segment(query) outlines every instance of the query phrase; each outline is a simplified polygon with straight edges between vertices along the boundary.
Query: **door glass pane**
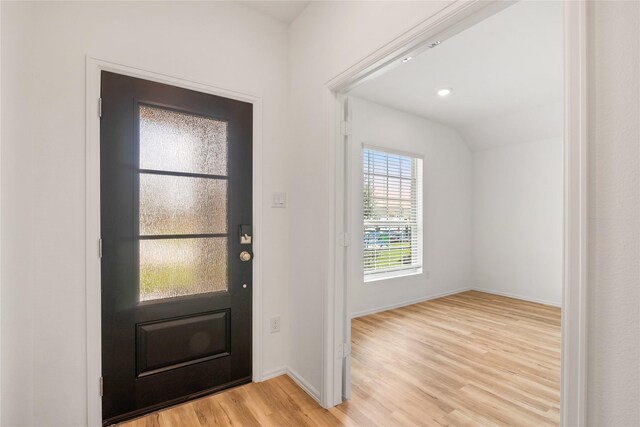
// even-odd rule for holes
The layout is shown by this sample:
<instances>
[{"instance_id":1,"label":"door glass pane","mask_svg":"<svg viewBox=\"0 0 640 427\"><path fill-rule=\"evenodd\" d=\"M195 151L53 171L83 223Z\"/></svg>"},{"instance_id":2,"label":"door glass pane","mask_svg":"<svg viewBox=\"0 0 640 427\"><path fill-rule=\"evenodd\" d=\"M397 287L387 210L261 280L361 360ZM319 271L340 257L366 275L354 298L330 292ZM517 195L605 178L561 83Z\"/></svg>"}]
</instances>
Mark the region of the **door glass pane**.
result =
<instances>
[{"instance_id":1,"label":"door glass pane","mask_svg":"<svg viewBox=\"0 0 640 427\"><path fill-rule=\"evenodd\" d=\"M223 291L228 290L227 279L227 237L222 237L206 238L162 239L140 240L140 300L145 301L210 292Z\"/></svg>"},{"instance_id":2,"label":"door glass pane","mask_svg":"<svg viewBox=\"0 0 640 427\"><path fill-rule=\"evenodd\" d=\"M142 171L139 175L139 228L141 238L139 242L139 291L140 301L144 301L227 290L227 237L194 237L189 235L227 234L227 181L216 176L227 176L227 123L223 121L162 108L140 105L139 110L140 125L139 154L140 168L165 173L150 173ZM200 174L196 178L187 174ZM162 238L168 235L179 238Z\"/></svg>"},{"instance_id":3,"label":"door glass pane","mask_svg":"<svg viewBox=\"0 0 640 427\"><path fill-rule=\"evenodd\" d=\"M155 107L141 105L139 109L140 131L140 168L158 170L227 176L227 123L223 121Z\"/></svg>"},{"instance_id":4,"label":"door glass pane","mask_svg":"<svg viewBox=\"0 0 640 427\"><path fill-rule=\"evenodd\" d=\"M152 174L141 173L140 178L140 205L139 214L141 235L161 235L227 233L227 181L223 179L214 179Z\"/></svg>"}]
</instances>

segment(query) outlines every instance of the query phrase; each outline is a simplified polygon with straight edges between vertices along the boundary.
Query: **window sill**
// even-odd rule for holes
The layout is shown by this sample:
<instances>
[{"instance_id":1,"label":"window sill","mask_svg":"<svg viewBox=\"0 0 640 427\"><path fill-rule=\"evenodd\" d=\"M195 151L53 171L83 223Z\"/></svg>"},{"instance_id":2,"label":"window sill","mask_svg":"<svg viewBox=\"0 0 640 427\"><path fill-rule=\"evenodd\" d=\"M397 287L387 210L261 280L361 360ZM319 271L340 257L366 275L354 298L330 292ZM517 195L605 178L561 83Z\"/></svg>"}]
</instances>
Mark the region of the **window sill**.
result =
<instances>
[{"instance_id":1,"label":"window sill","mask_svg":"<svg viewBox=\"0 0 640 427\"><path fill-rule=\"evenodd\" d=\"M407 270L396 272L383 273L372 275L364 276L364 284L369 283L382 281L386 280L403 278L409 276L414 276L423 274L423 268L416 268L418 269Z\"/></svg>"}]
</instances>

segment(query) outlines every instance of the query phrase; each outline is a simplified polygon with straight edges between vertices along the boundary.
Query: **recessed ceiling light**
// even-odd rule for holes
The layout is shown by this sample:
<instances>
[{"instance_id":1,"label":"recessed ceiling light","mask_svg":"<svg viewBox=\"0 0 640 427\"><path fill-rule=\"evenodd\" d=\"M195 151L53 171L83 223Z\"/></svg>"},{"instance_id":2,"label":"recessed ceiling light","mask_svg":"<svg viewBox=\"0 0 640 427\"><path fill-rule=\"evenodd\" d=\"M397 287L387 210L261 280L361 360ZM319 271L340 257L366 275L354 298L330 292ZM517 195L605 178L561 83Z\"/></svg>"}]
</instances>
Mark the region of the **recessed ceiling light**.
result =
<instances>
[{"instance_id":1,"label":"recessed ceiling light","mask_svg":"<svg viewBox=\"0 0 640 427\"><path fill-rule=\"evenodd\" d=\"M402 59L402 63L405 63L413 59L411 58L413 57L408 56L410 57L404 57L406 58Z\"/></svg>"},{"instance_id":2,"label":"recessed ceiling light","mask_svg":"<svg viewBox=\"0 0 640 427\"><path fill-rule=\"evenodd\" d=\"M438 89L437 94L441 97L445 97L449 95L452 91L453 90L448 88L444 88L439 90Z\"/></svg>"}]
</instances>

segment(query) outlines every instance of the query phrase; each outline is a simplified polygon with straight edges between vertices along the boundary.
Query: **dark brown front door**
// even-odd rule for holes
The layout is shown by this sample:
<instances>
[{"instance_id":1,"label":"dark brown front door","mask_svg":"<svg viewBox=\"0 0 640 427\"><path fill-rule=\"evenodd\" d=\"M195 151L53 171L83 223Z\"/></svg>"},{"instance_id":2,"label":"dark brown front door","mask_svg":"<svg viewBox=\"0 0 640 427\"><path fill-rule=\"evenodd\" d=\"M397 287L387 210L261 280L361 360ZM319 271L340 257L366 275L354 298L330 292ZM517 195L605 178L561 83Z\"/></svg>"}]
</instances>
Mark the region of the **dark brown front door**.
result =
<instances>
[{"instance_id":1,"label":"dark brown front door","mask_svg":"<svg viewBox=\"0 0 640 427\"><path fill-rule=\"evenodd\" d=\"M102 72L101 161L102 313L103 421L107 424L251 380L252 238L252 104L130 77Z\"/></svg>"}]
</instances>

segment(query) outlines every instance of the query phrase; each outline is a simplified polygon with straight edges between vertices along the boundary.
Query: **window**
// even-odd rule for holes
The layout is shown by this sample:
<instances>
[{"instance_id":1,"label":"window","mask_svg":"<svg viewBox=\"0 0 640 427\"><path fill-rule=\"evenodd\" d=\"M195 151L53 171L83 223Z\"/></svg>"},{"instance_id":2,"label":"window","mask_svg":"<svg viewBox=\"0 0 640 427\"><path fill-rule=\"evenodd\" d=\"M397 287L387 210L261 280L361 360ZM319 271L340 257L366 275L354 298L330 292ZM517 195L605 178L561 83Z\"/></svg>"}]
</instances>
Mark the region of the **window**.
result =
<instances>
[{"instance_id":1,"label":"window","mask_svg":"<svg viewBox=\"0 0 640 427\"><path fill-rule=\"evenodd\" d=\"M399 276L414 272L420 272L422 267L422 159L406 155L401 155L365 147L363 151L363 227L364 275L365 281Z\"/></svg>"}]
</instances>

